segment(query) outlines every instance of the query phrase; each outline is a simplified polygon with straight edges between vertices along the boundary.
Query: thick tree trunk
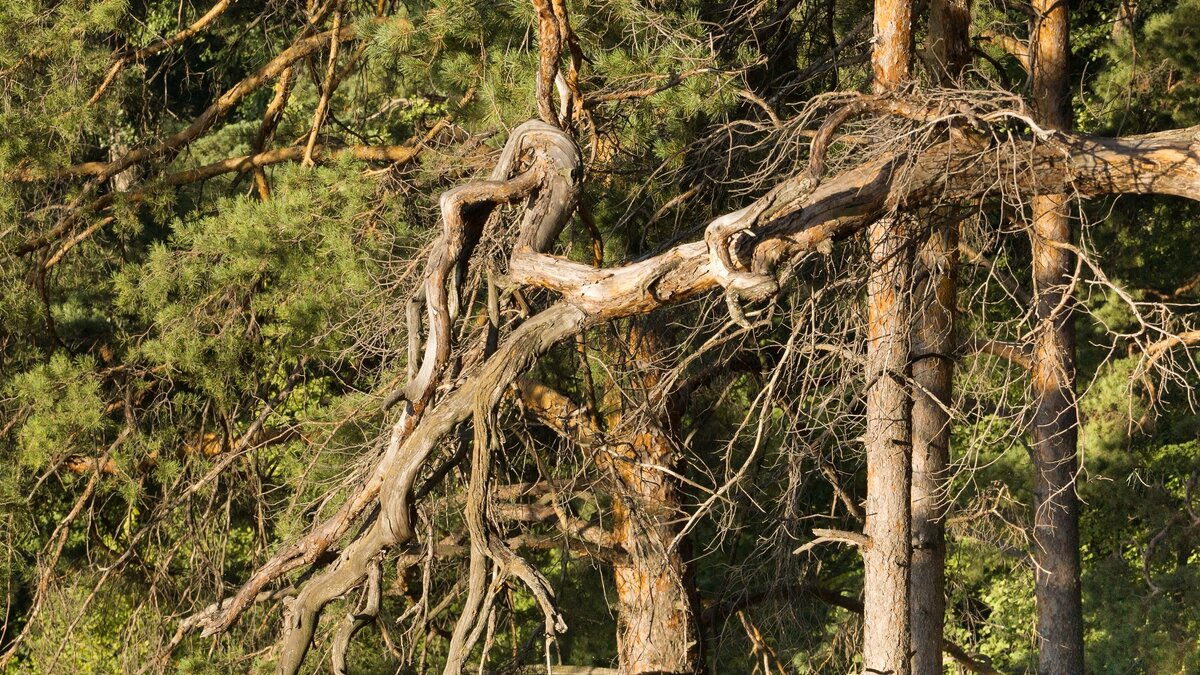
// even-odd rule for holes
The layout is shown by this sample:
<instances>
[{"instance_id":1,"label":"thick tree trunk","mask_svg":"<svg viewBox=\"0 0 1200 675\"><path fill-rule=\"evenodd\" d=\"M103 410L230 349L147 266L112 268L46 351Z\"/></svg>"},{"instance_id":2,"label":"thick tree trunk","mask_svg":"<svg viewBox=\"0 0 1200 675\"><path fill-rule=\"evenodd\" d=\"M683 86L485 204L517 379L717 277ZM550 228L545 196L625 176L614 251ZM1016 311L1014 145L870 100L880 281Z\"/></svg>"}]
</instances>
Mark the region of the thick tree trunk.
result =
<instances>
[{"instance_id":1,"label":"thick tree trunk","mask_svg":"<svg viewBox=\"0 0 1200 675\"><path fill-rule=\"evenodd\" d=\"M945 576L944 501L946 497L945 483L949 464L950 418L947 412L951 399L953 373L955 285L957 254L957 222L944 222L936 225L917 253L917 276L924 277L914 293L915 315L912 373L914 384L912 418L912 516L911 621L913 656L912 665L915 675L941 675L943 630L945 607Z\"/></svg>"},{"instance_id":2,"label":"thick tree trunk","mask_svg":"<svg viewBox=\"0 0 1200 675\"><path fill-rule=\"evenodd\" d=\"M910 528L911 436L911 397L907 383L910 349L912 251L907 222L884 217L867 227L871 268L867 294L868 331L866 355L866 430L867 486L865 532L869 540L863 551L864 571L863 658L865 672L907 675L910 671L910 573L912 553ZM908 78L911 59L911 2L907 0L876 0L874 23L875 44L872 55L874 89L880 93L892 90Z\"/></svg>"},{"instance_id":3,"label":"thick tree trunk","mask_svg":"<svg viewBox=\"0 0 1200 675\"><path fill-rule=\"evenodd\" d=\"M620 672L627 675L643 675L652 673L689 675L703 671L698 602L686 539L678 547L672 548L684 516L677 472L680 457L672 430L678 427L678 411L668 404L670 397L658 389L661 373L657 365L664 347L662 336L657 330L646 330L635 324L626 340L624 352L633 358L634 377L627 390L618 398L614 389L615 409L621 411L609 422L617 441L610 445L613 455L600 454L599 468L608 472L615 484L613 503L614 539L628 556L613 566L618 605L617 646Z\"/></svg>"},{"instance_id":4,"label":"thick tree trunk","mask_svg":"<svg viewBox=\"0 0 1200 675\"><path fill-rule=\"evenodd\" d=\"M618 655L621 672L630 675L643 675L651 673L690 674L703 671L694 583L686 548L669 549L677 533L681 512L677 481L659 467L672 468L676 465L677 454L667 431L647 423L632 438L632 442L623 446L625 457L612 463L622 492L614 499L614 537L628 554L627 562L614 564L615 585L618 601Z\"/></svg>"},{"instance_id":5,"label":"thick tree trunk","mask_svg":"<svg viewBox=\"0 0 1200 675\"><path fill-rule=\"evenodd\" d=\"M1078 675L1083 673L1083 626L1080 581L1079 538L1079 505L1075 490L1077 433L1077 418L1075 394L1075 348L1071 302L1066 294L1072 267L1071 253L1058 245L1070 243L1072 237L1066 195L1048 195L1033 199L1033 257L1037 329L1032 372L1034 404L1031 432L1034 493L1034 532L1035 588L1039 653L1038 672L1042 675ZM1035 107L1043 123L1058 130L1071 128L1068 81L1069 27L1067 4L1050 0L1034 0L1034 7L1039 16L1035 28L1031 64Z\"/></svg>"},{"instance_id":6,"label":"thick tree trunk","mask_svg":"<svg viewBox=\"0 0 1200 675\"><path fill-rule=\"evenodd\" d=\"M908 238L900 232L900 223L882 219L868 228L873 269L868 285L867 400L866 455L868 464L865 533L870 541L863 549L864 571L863 659L866 673L905 675L910 672L909 654L910 644L909 589L912 552L910 530L911 432L911 399L906 379L909 356L911 251Z\"/></svg>"},{"instance_id":7,"label":"thick tree trunk","mask_svg":"<svg viewBox=\"0 0 1200 675\"><path fill-rule=\"evenodd\" d=\"M957 245L959 222L937 212L930 234L918 245L915 274L919 281L914 291L914 319L912 375L914 383L912 418L912 554L910 608L912 642L912 668L914 675L943 675L942 647L945 611L945 541L944 522L951 425L947 411L951 402L954 367L954 313L956 298ZM969 8L967 0L935 0L930 7L928 50L937 75L944 85L953 86L969 62Z\"/></svg>"}]
</instances>

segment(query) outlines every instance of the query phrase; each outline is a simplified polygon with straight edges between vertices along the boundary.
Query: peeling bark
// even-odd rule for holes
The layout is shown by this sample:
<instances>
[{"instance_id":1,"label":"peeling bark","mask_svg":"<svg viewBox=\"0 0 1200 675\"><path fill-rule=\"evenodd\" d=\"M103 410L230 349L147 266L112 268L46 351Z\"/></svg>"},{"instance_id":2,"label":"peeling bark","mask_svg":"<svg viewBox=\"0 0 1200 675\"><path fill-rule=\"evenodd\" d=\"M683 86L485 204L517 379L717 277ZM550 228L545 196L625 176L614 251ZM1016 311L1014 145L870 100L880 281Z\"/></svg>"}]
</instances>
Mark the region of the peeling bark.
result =
<instances>
[{"instance_id":1,"label":"peeling bark","mask_svg":"<svg viewBox=\"0 0 1200 675\"><path fill-rule=\"evenodd\" d=\"M1064 298L1071 273L1071 254L1053 244L1070 240L1070 227L1064 203L1045 196L1034 202L1035 280L1037 284L1036 319L1038 324L1031 374L1034 408L1030 429L1034 485L1034 527L1035 595L1039 657L1038 673L1042 675L1078 675L1083 673L1083 630L1079 546L1079 501L1075 490L1077 430L1073 318L1069 298Z\"/></svg>"},{"instance_id":2,"label":"peeling bark","mask_svg":"<svg viewBox=\"0 0 1200 675\"><path fill-rule=\"evenodd\" d=\"M611 463L622 489L614 500L614 536L629 555L628 563L614 562L615 587L618 599L618 659L622 672L630 675L661 674L692 674L702 671L699 630L694 585L686 545L673 550L669 546L678 533L681 510L677 481L664 468L673 470L678 456L668 432L647 422L632 436L632 440Z\"/></svg>"},{"instance_id":3,"label":"peeling bark","mask_svg":"<svg viewBox=\"0 0 1200 675\"><path fill-rule=\"evenodd\" d=\"M659 390L661 373L657 364L664 347L660 331L634 325L626 341L628 353L632 355L636 372L633 390L622 397L621 408L608 425L618 436L597 458L598 467L610 475L615 488L613 502L614 539L628 555L625 561L615 561L613 568L618 604L617 627L617 653L621 672L630 675L689 675L703 671L697 597L687 540L672 548L684 518L678 474L681 457L673 430L678 428L678 411ZM629 393L633 393L640 406L629 405Z\"/></svg>"},{"instance_id":4,"label":"peeling bark","mask_svg":"<svg viewBox=\"0 0 1200 675\"><path fill-rule=\"evenodd\" d=\"M671 420L646 419L633 413L612 416L609 434L602 433L596 418L561 394L523 377L517 382L524 402L530 410L595 456L598 467L613 480L613 524L610 544L625 554L612 560L617 600L617 641L620 672L635 675L653 673L687 674L703 672L703 664L696 592L686 538L681 547L670 548L678 533L682 510L678 480L672 475L679 467ZM643 390L655 387L656 371L648 364L639 364ZM633 351L654 350L647 345L632 344ZM662 411L662 403L654 403L649 407Z\"/></svg>"},{"instance_id":5,"label":"peeling bark","mask_svg":"<svg viewBox=\"0 0 1200 675\"><path fill-rule=\"evenodd\" d=\"M874 8L874 44L872 52L873 87L876 92L890 91L909 79L912 56L912 0L876 0Z\"/></svg>"}]
</instances>

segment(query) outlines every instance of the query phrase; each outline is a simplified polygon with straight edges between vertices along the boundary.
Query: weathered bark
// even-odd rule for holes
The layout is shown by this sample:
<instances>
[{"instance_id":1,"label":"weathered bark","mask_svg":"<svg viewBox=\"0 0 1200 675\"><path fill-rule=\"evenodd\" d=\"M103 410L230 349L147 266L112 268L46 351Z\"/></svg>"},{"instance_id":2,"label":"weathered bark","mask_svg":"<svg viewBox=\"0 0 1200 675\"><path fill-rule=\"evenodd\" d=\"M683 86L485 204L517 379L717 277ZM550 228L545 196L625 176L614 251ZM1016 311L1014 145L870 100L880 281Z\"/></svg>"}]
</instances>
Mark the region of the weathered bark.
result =
<instances>
[{"instance_id":1,"label":"weathered bark","mask_svg":"<svg viewBox=\"0 0 1200 675\"><path fill-rule=\"evenodd\" d=\"M1000 147L978 146L961 139L938 144L913 157L904 154L869 162L822 181L816 188L777 205L767 217L745 223L752 236L744 238L737 248L750 269L766 269L783 260L814 251L824 242L848 238L895 207L905 211L946 202L973 201L1000 190L1019 191L1028 195L1049 194L1068 188L1081 197L1112 194L1168 194L1196 199L1200 192L1200 127L1114 139L1057 133L1052 144L1017 139ZM679 245L645 260L614 268L602 268L537 254L513 255L510 274L512 282L552 290L597 320L627 317L684 301L722 285L725 279L704 241Z\"/></svg>"},{"instance_id":2,"label":"weathered bark","mask_svg":"<svg viewBox=\"0 0 1200 675\"><path fill-rule=\"evenodd\" d=\"M865 446L867 469L864 534L869 538L862 551L864 566L863 660L864 672L906 675L910 672L910 575L912 554L910 505L912 460L911 425L911 394L909 386L912 262L911 220L889 217L868 224L867 231L871 270L867 285L866 408ZM912 57L912 0L875 0L873 61L874 91L884 94L907 81Z\"/></svg>"},{"instance_id":3,"label":"weathered bark","mask_svg":"<svg viewBox=\"0 0 1200 675\"><path fill-rule=\"evenodd\" d=\"M943 634L945 615L945 557L944 504L949 465L950 419L947 411L951 402L955 350L954 327L959 222L947 213L934 212L930 234L918 243L915 275L912 379L914 383L912 418L912 483L911 487L912 545L910 608L912 647L912 670L915 675L943 675ZM945 85L954 86L969 63L969 6L967 0L934 0L930 7L928 50L936 77Z\"/></svg>"},{"instance_id":4,"label":"weathered bark","mask_svg":"<svg viewBox=\"0 0 1200 675\"><path fill-rule=\"evenodd\" d=\"M430 397L450 356L452 323L458 317L461 287L466 278L468 261L492 213L499 205L528 197L512 255L545 252L554 242L574 210L580 186L581 160L579 150L570 136L551 124L540 121L529 121L515 129L488 181L472 182L441 194L440 204L444 229L427 264L425 282L418 297L427 307L429 331L420 368L402 392L405 398L418 405ZM531 153L534 158L529 168L513 177L523 153ZM418 326L410 326L410 341L417 332ZM416 361L415 354L410 354L411 363Z\"/></svg>"},{"instance_id":5,"label":"weathered bark","mask_svg":"<svg viewBox=\"0 0 1200 675\"><path fill-rule=\"evenodd\" d=\"M872 53L873 86L876 92L890 91L909 79L912 57L912 0L876 0L874 11L874 43Z\"/></svg>"},{"instance_id":6,"label":"weathered bark","mask_svg":"<svg viewBox=\"0 0 1200 675\"><path fill-rule=\"evenodd\" d=\"M910 672L909 652L910 646L909 597L911 555L910 518L911 444L911 399L907 383L909 358L911 247L903 222L882 219L868 227L872 271L868 284L868 307L866 428L867 485L865 533L869 539L863 551L864 571L863 659L865 672L904 675Z\"/></svg>"},{"instance_id":7,"label":"weathered bark","mask_svg":"<svg viewBox=\"0 0 1200 675\"><path fill-rule=\"evenodd\" d=\"M687 543L672 548L685 514L682 508L678 472L680 456L673 431L678 426L678 413L659 390L660 372L656 364L663 349L661 333L636 326L628 335L626 353L632 355L636 372L631 391L619 397L621 407L608 426L618 434L606 453L597 454L599 467L610 475L615 486L613 505L613 537L627 554L626 560L615 562L613 568L618 604L617 646L620 671L629 675L698 673L703 670L697 596ZM639 411L629 402L640 401Z\"/></svg>"},{"instance_id":8,"label":"weathered bark","mask_svg":"<svg viewBox=\"0 0 1200 675\"><path fill-rule=\"evenodd\" d=\"M942 673L942 647L945 606L945 536L943 519L949 461L950 417L947 412L952 391L957 250L957 222L943 222L935 225L928 238L918 249L916 274L921 278L914 293L915 315L912 374L914 384L912 418L912 547L911 590L912 670L917 675L938 675Z\"/></svg>"},{"instance_id":9,"label":"weathered bark","mask_svg":"<svg viewBox=\"0 0 1200 675\"><path fill-rule=\"evenodd\" d=\"M416 480L435 445L473 411L477 396L487 396L493 406L511 383L553 345L603 321L646 313L691 298L720 286L729 276L713 267L713 257L705 241L679 245L655 257L617 268L599 268L542 255L529 245L510 259L510 282L559 292L564 299L520 325L479 369L416 420L402 416L394 442L358 492L336 516L260 570L238 596L223 611L207 620L207 635L226 629L265 585L317 557L346 532L350 524L378 497L381 516L326 568L305 582L314 589L296 600L288 613L286 646L281 655L287 673L297 669L311 639L316 616L327 599L348 592L363 580L379 550L414 539L412 492ZM749 235L738 241L736 258L752 270L770 271L776 263L813 251L830 240L849 236L894 208L909 209L950 201L974 200L1004 187L1039 195L1069 188L1082 196L1125 192L1172 194L1195 198L1200 192L1200 127L1122 139L1102 139L1056 133L1051 143L1017 139L995 146L958 139L922 150L869 162L796 193L781 188L748 209L755 214L744 223Z\"/></svg>"},{"instance_id":10,"label":"weathered bark","mask_svg":"<svg viewBox=\"0 0 1200 675\"><path fill-rule=\"evenodd\" d=\"M557 314L548 310L520 326L503 348L479 375L483 382L456 391L469 397L451 396L454 420L413 449L413 444L447 411L444 407L427 415L439 376L450 354L450 328L459 311L458 297L470 255L490 215L497 205L528 197L513 252L539 253L552 243L570 215L578 189L580 157L572 138L547 123L533 121L519 127L509 140L491 179L455 188L442 195L443 234L431 255L421 296L428 309L430 334L421 367L405 389L409 402L394 427L387 451L363 488L341 511L285 554L275 556L235 597L228 611L212 621L206 632L223 631L246 605L245 598L273 578L301 564L310 563L337 539L360 510L378 494L380 517L321 574L307 582L286 613L279 670L283 673L297 672L313 639L321 609L329 602L362 583L380 551L413 538L411 492L415 479L434 444L464 417L468 406L478 420L488 417L507 385L551 345L580 329L578 323L563 319L560 325L543 325L539 320ZM563 629L543 579L505 546L488 538L479 501L472 501L477 513L472 522L472 595L479 595L476 571L489 559L527 583L546 611L548 636ZM466 627L457 653L465 658L479 632L475 616ZM473 473L474 494L483 495L489 477L483 470ZM578 310L562 308L580 322L584 317ZM490 454L474 461L490 464ZM491 380L497 373L508 373L506 378ZM547 342L539 342L544 335L556 335ZM477 437L476 455L482 453Z\"/></svg>"},{"instance_id":11,"label":"weathered bark","mask_svg":"<svg viewBox=\"0 0 1200 675\"><path fill-rule=\"evenodd\" d=\"M1075 393L1075 341L1069 288L1073 255L1061 246L1073 240L1066 195L1046 195L1033 199L1033 259L1037 330L1033 359L1032 388L1034 407L1030 431L1034 492L1034 525L1035 595L1039 654L1038 671L1041 675L1081 675L1083 671L1083 627L1079 549L1079 502L1075 491L1077 432L1077 415ZM1034 104L1040 120L1050 128L1068 130L1071 124L1068 76L1069 24L1067 3L1051 0L1033 0L1036 17L1031 63Z\"/></svg>"},{"instance_id":12,"label":"weathered bark","mask_svg":"<svg viewBox=\"0 0 1200 675\"><path fill-rule=\"evenodd\" d=\"M482 398L485 407L497 405L512 383L554 345L584 329L588 324L586 313L565 303L559 303L541 312L518 327L500 346L479 372L421 417L420 421L373 471L370 482L381 486L379 494L380 515L365 532L348 545L329 566L305 582L300 594L290 605L285 616L283 646L280 654L279 673L297 673L311 643L321 609L331 600L351 590L366 578L373 560L382 550L412 541L416 537L413 489L425 462L441 440L473 413ZM217 629L233 619L227 615L213 618Z\"/></svg>"},{"instance_id":13,"label":"weathered bark","mask_svg":"<svg viewBox=\"0 0 1200 675\"><path fill-rule=\"evenodd\" d=\"M669 548L678 533L682 512L677 480L662 469L674 470L678 456L668 431L649 422L640 424L630 444L620 446L624 456L615 458L612 463L621 491L614 500L614 536L628 554L628 562L614 562L615 587L618 600L618 658L622 674L641 675L652 673L689 674L702 671L700 637L692 572L685 547Z\"/></svg>"},{"instance_id":14,"label":"weathered bark","mask_svg":"<svg viewBox=\"0 0 1200 675\"><path fill-rule=\"evenodd\" d=\"M650 673L695 673L703 671L697 599L686 537L680 547L672 549L683 513L678 481L674 476L679 458L672 430L676 420L635 417L631 411L611 416L607 435L591 412L541 384L523 377L517 384L527 409L596 456L597 466L609 476L614 492L611 534L606 543L625 554L612 559L617 599L617 641L620 672L632 675ZM638 363L640 389L653 389L658 375L651 365ZM655 400L645 407L672 417L661 402ZM654 350L634 337L632 350Z\"/></svg>"}]
</instances>

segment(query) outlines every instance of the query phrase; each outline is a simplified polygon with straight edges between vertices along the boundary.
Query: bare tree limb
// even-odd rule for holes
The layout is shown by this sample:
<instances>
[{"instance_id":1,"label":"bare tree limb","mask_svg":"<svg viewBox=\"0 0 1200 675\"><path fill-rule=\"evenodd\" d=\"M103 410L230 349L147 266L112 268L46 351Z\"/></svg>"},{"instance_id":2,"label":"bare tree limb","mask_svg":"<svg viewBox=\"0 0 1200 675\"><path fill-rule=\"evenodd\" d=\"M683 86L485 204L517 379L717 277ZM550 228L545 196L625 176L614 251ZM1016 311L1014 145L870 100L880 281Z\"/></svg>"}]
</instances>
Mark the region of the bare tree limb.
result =
<instances>
[{"instance_id":1,"label":"bare tree limb","mask_svg":"<svg viewBox=\"0 0 1200 675\"><path fill-rule=\"evenodd\" d=\"M100 99L116 77L128 64L144 60L148 57L179 45L205 29L219 18L232 4L232 0L219 0L212 8L194 22L170 37L158 41L130 53L117 55L101 83L86 104L93 105Z\"/></svg>"}]
</instances>

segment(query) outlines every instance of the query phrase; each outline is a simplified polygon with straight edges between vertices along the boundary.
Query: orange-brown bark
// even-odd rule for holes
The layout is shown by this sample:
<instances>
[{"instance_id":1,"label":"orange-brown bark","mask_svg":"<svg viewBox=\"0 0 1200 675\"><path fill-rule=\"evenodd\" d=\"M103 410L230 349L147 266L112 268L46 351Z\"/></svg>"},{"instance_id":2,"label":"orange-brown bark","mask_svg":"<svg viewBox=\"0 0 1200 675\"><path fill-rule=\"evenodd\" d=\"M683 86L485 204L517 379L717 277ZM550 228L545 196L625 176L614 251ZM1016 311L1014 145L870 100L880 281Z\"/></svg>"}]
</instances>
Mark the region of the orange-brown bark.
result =
<instances>
[{"instance_id":1,"label":"orange-brown bark","mask_svg":"<svg viewBox=\"0 0 1200 675\"><path fill-rule=\"evenodd\" d=\"M874 43L872 54L873 86L877 92L890 91L909 79L912 56L912 0L876 0L874 18Z\"/></svg>"},{"instance_id":2,"label":"orange-brown bark","mask_svg":"<svg viewBox=\"0 0 1200 675\"><path fill-rule=\"evenodd\" d=\"M613 570L618 602L617 629L618 660L622 674L639 675L654 673L684 675L703 671L696 593L686 539L672 549L683 514L677 469L680 456L673 432L679 421L659 388L661 375L657 362L664 347L661 332L634 326L625 339L625 351L631 358L635 373L624 396L612 391L617 407L608 424L614 436L606 451L597 454L599 469L609 474L614 487L613 507L614 539L628 556L614 563Z\"/></svg>"},{"instance_id":3,"label":"orange-brown bark","mask_svg":"<svg viewBox=\"0 0 1200 675\"><path fill-rule=\"evenodd\" d=\"M1069 286L1073 262L1071 253L1061 245L1072 242L1072 229L1066 195L1036 196L1033 201L1033 272L1036 297L1035 316L1037 327L1031 374L1034 410L1030 428L1034 491L1034 523L1033 527L1039 675L1081 675L1083 671L1083 628L1079 548L1079 502L1074 488L1077 471L1077 415L1075 391L1075 340ZM1067 3L1050 0L1034 0L1033 7L1038 16L1030 52L1034 105L1041 122L1052 128L1065 130L1071 128L1070 91L1068 83L1069 27Z\"/></svg>"},{"instance_id":4,"label":"orange-brown bark","mask_svg":"<svg viewBox=\"0 0 1200 675\"><path fill-rule=\"evenodd\" d=\"M606 543L624 554L613 558L613 572L618 604L617 625L618 660L623 673L697 673L703 669L694 583L686 546L671 549L682 513L678 481L674 476L678 455L670 431L649 420L639 420L628 428L622 428L622 415L613 415L610 422L616 431L606 440L595 417L560 393L528 378L519 378L518 386L524 406L550 426L596 453L597 466L608 475L614 488L612 529ZM643 369L639 384L646 389L656 384L657 373L651 368ZM644 341L634 349L645 350L654 342Z\"/></svg>"},{"instance_id":5,"label":"orange-brown bark","mask_svg":"<svg viewBox=\"0 0 1200 675\"><path fill-rule=\"evenodd\" d=\"M910 348L912 257L909 219L888 217L868 223L867 232L871 269L867 287L866 420L865 445L867 468L864 533L869 540L862 550L864 566L863 671L907 675L910 671L911 627L910 621L911 515L910 505L912 461L911 424L911 394L908 384ZM912 57L912 0L875 0L873 61L874 91L890 92L908 80Z\"/></svg>"},{"instance_id":6,"label":"orange-brown bark","mask_svg":"<svg viewBox=\"0 0 1200 675\"><path fill-rule=\"evenodd\" d=\"M652 424L646 424L623 445L609 464L621 488L613 501L614 538L628 554L627 562L616 562L613 567L618 603L618 658L622 672L637 675L653 673L687 674L701 672L700 640L692 575L685 547L669 548L677 533L681 514L678 482L670 474L677 463L678 455L668 432Z\"/></svg>"},{"instance_id":7,"label":"orange-brown bark","mask_svg":"<svg viewBox=\"0 0 1200 675\"><path fill-rule=\"evenodd\" d=\"M886 672L904 675L910 672L910 640L909 593L912 550L910 532L911 430L911 402L908 384L909 351L911 250L903 224L883 219L867 227L873 269L868 284L866 436L867 472L866 520L864 531L869 540L863 550L864 568L863 661L866 672Z\"/></svg>"}]
</instances>

